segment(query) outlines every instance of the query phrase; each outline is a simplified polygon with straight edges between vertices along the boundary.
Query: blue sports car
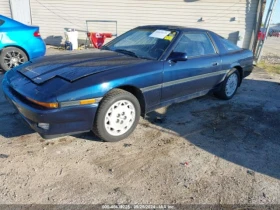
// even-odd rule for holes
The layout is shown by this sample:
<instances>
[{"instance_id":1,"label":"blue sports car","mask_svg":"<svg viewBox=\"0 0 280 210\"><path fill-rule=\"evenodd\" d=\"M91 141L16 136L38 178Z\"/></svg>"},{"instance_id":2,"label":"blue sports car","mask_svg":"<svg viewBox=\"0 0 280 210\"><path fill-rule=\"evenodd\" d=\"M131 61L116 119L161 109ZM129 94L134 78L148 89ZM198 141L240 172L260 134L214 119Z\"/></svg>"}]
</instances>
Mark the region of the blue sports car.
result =
<instances>
[{"instance_id":1,"label":"blue sports car","mask_svg":"<svg viewBox=\"0 0 280 210\"><path fill-rule=\"evenodd\" d=\"M125 138L131 134L137 125L140 116L157 108L180 102L204 95L212 91L218 98L229 99L233 97L244 78L252 72L253 66L253 55L251 51L240 48L211 31L173 26L142 26L131 30L116 38L97 51L84 53L77 53L39 58L13 69L6 74L2 85L6 97L15 107L30 126L45 138L49 138L83 132L92 130L97 136L106 141L117 141Z\"/></svg>"},{"instance_id":2,"label":"blue sports car","mask_svg":"<svg viewBox=\"0 0 280 210\"><path fill-rule=\"evenodd\" d=\"M35 26L28 26L6 17L0 15L0 69L7 71L14 67L19 65L29 60L45 55L46 49L45 44L40 35L39 31L39 27Z\"/></svg>"}]
</instances>

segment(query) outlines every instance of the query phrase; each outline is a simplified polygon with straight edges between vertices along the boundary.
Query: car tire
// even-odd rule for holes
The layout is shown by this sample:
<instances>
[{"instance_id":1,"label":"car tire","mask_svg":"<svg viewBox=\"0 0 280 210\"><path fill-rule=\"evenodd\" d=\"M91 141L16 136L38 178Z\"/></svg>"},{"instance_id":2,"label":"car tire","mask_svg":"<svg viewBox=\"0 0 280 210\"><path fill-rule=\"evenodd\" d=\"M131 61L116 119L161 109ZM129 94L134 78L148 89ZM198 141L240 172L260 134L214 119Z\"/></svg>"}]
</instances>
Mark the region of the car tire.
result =
<instances>
[{"instance_id":1,"label":"car tire","mask_svg":"<svg viewBox=\"0 0 280 210\"><path fill-rule=\"evenodd\" d=\"M235 94L239 86L240 82L240 75L237 69L232 69L227 75L220 87L219 91L215 92L214 95L219 98L221 99L228 100L232 98Z\"/></svg>"},{"instance_id":2,"label":"car tire","mask_svg":"<svg viewBox=\"0 0 280 210\"><path fill-rule=\"evenodd\" d=\"M3 49L2 50L0 54L0 68L1 68L5 71L7 71L11 69L16 66L20 65L29 60L25 52L22 50L18 48L14 47L8 47Z\"/></svg>"},{"instance_id":3,"label":"car tire","mask_svg":"<svg viewBox=\"0 0 280 210\"><path fill-rule=\"evenodd\" d=\"M99 105L94 122L93 128L93 132L100 138L105 141L110 142L116 142L121 140L129 136L133 132L137 125L140 117L141 108L138 99L131 93L121 89L113 89L103 98Z\"/></svg>"}]
</instances>

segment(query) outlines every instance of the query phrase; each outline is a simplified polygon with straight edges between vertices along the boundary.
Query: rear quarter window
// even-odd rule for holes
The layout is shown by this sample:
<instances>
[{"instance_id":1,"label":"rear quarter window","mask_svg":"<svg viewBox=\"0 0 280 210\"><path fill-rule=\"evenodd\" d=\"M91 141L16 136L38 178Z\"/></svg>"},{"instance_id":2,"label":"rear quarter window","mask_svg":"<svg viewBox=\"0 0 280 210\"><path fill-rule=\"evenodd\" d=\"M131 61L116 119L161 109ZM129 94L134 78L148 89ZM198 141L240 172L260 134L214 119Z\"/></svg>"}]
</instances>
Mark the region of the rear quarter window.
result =
<instances>
[{"instance_id":1,"label":"rear quarter window","mask_svg":"<svg viewBox=\"0 0 280 210\"><path fill-rule=\"evenodd\" d=\"M226 39L222 37L220 37L220 41L221 43L227 51L236 51L242 49L240 48L233 43Z\"/></svg>"}]
</instances>

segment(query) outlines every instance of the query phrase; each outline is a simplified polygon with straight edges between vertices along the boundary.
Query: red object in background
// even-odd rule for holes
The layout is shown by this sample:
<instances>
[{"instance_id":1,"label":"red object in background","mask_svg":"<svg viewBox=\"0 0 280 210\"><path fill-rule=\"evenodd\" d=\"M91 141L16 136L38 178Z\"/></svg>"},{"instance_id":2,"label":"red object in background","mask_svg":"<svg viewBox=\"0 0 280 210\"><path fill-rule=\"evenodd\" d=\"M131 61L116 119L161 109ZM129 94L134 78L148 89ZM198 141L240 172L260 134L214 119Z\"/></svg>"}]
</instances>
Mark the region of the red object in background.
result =
<instances>
[{"instance_id":1,"label":"red object in background","mask_svg":"<svg viewBox=\"0 0 280 210\"><path fill-rule=\"evenodd\" d=\"M258 40L260 40L264 41L265 37L265 33L261 31L259 31L258 34Z\"/></svg>"},{"instance_id":2,"label":"red object in background","mask_svg":"<svg viewBox=\"0 0 280 210\"><path fill-rule=\"evenodd\" d=\"M94 47L99 49L100 48L102 47L104 43L106 38L111 38L112 36L112 34L110 33L104 33L92 32L88 32L87 35L91 41L91 42L94 46Z\"/></svg>"},{"instance_id":3,"label":"red object in background","mask_svg":"<svg viewBox=\"0 0 280 210\"><path fill-rule=\"evenodd\" d=\"M280 32L273 32L272 35L273 36L279 37L280 36Z\"/></svg>"}]
</instances>

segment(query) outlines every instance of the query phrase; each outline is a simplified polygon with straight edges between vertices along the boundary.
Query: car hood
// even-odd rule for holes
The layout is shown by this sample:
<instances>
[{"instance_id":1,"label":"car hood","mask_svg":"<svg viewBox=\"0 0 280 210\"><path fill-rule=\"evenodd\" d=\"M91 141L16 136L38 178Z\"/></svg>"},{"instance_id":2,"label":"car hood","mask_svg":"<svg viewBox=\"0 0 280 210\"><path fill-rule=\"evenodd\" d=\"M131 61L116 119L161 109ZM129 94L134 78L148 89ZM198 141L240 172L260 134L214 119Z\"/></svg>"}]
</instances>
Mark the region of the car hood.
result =
<instances>
[{"instance_id":1,"label":"car hood","mask_svg":"<svg viewBox=\"0 0 280 210\"><path fill-rule=\"evenodd\" d=\"M42 58L36 59L30 62L30 64L18 69L19 72L37 84L43 83L55 77L59 77L68 81L71 82L90 75L126 66L133 65L145 62L149 62L149 60L141 59L110 51L103 51L99 50L94 52L86 53L80 53L80 52L68 54L51 56L46 56Z\"/></svg>"}]
</instances>

